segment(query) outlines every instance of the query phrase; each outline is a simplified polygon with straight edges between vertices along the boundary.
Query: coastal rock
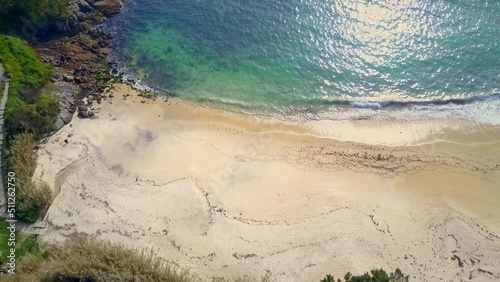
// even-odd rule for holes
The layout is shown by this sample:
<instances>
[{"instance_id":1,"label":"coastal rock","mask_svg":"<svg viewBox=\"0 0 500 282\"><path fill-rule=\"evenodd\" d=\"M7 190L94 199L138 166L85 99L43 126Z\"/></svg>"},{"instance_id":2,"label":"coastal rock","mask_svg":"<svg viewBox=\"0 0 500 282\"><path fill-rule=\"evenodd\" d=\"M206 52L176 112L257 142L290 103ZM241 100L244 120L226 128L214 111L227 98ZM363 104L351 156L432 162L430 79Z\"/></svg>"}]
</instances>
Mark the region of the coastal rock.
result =
<instances>
[{"instance_id":1,"label":"coastal rock","mask_svg":"<svg viewBox=\"0 0 500 282\"><path fill-rule=\"evenodd\" d=\"M65 124L61 119L62 118L58 118L57 120L52 127L52 128L53 131L57 131L61 129Z\"/></svg>"},{"instance_id":2,"label":"coastal rock","mask_svg":"<svg viewBox=\"0 0 500 282\"><path fill-rule=\"evenodd\" d=\"M85 111L80 111L82 112L78 112L78 116L81 118L89 118L89 112Z\"/></svg>"},{"instance_id":3,"label":"coastal rock","mask_svg":"<svg viewBox=\"0 0 500 282\"><path fill-rule=\"evenodd\" d=\"M67 19L62 20L57 26L59 27L59 32L69 36L73 36L81 32L85 32L91 30L97 25L103 22L109 18L119 13L123 9L123 4L121 0L104 0L100 1L90 0L72 0L68 7L68 14Z\"/></svg>"},{"instance_id":4,"label":"coastal rock","mask_svg":"<svg viewBox=\"0 0 500 282\"><path fill-rule=\"evenodd\" d=\"M93 9L85 0L74 0L74 4L76 4L81 12L84 13L88 13L94 10Z\"/></svg>"},{"instance_id":5,"label":"coastal rock","mask_svg":"<svg viewBox=\"0 0 500 282\"><path fill-rule=\"evenodd\" d=\"M72 76L66 75L63 77L64 81L68 82L72 82L74 81L74 77Z\"/></svg>"},{"instance_id":6,"label":"coastal rock","mask_svg":"<svg viewBox=\"0 0 500 282\"><path fill-rule=\"evenodd\" d=\"M39 33L40 38L33 42L34 47L44 62L53 66L57 74L51 77L51 81L60 88L52 94L58 97L61 111L59 117L53 126L53 130L58 130L66 124L70 123L76 111L81 118L89 118L94 116L94 112L88 108L80 109L76 107L76 99L81 100L85 98L89 101L101 101L101 94L112 77L111 67L107 70L102 68L110 63L113 67L117 64L108 61L111 35L98 25L120 12L123 6L122 1L118 0L70 0L67 17L56 25L59 30L49 33Z\"/></svg>"},{"instance_id":7,"label":"coastal rock","mask_svg":"<svg viewBox=\"0 0 500 282\"><path fill-rule=\"evenodd\" d=\"M78 109L79 112L87 112L89 110L87 106L79 106Z\"/></svg>"},{"instance_id":8,"label":"coastal rock","mask_svg":"<svg viewBox=\"0 0 500 282\"><path fill-rule=\"evenodd\" d=\"M52 129L57 131L65 125L71 122L75 110L74 107L74 94L75 90L73 86L69 85L62 85L56 90L51 93L58 98L60 107L60 111L59 116L56 122L53 126Z\"/></svg>"},{"instance_id":9,"label":"coastal rock","mask_svg":"<svg viewBox=\"0 0 500 282\"><path fill-rule=\"evenodd\" d=\"M107 17L112 16L117 14L121 11L123 4L118 0L106 0L102 1L98 1L94 3L93 2L93 6L105 16Z\"/></svg>"}]
</instances>

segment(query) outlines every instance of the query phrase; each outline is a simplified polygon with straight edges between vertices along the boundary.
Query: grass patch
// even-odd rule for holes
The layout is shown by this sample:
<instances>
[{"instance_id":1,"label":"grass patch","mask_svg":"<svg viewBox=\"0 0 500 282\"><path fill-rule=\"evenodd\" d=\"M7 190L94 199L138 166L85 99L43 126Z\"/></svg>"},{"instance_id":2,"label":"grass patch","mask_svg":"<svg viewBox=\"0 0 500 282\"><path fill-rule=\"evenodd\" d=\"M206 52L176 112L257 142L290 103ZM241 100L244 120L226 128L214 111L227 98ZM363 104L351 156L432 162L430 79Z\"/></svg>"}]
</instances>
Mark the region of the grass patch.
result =
<instances>
[{"instance_id":1,"label":"grass patch","mask_svg":"<svg viewBox=\"0 0 500 282\"><path fill-rule=\"evenodd\" d=\"M0 261L0 267L4 263L6 259L5 257L9 252L10 247L8 245L8 241L10 234L9 230L6 228L9 226L7 222L2 218L0 218L0 254L1 252Z\"/></svg>"},{"instance_id":2,"label":"grass patch","mask_svg":"<svg viewBox=\"0 0 500 282\"><path fill-rule=\"evenodd\" d=\"M14 135L25 132L33 133L37 137L49 130L55 122L59 111L59 104L56 98L50 94L50 86L48 82L52 73L52 68L40 61L35 51L21 40L17 38L0 34L0 60L10 80L9 95L5 113L7 141L10 141Z\"/></svg>"},{"instance_id":3,"label":"grass patch","mask_svg":"<svg viewBox=\"0 0 500 282\"><path fill-rule=\"evenodd\" d=\"M16 231L16 259L20 260L27 256L39 257L41 259L43 255L42 247L37 239L34 235L24 236ZM0 218L0 250L1 254L0 259L0 267L4 266L7 261L6 257L10 252L11 246L8 245L8 240L10 236L10 231L6 228L10 225L2 218Z\"/></svg>"},{"instance_id":4,"label":"grass patch","mask_svg":"<svg viewBox=\"0 0 500 282\"><path fill-rule=\"evenodd\" d=\"M15 96L19 95L22 89L31 88L40 88L49 80L51 73L51 67L40 61L35 51L20 39L15 37L4 35L0 35L0 61L4 66L6 72L11 80L11 90L13 95Z\"/></svg>"}]
</instances>

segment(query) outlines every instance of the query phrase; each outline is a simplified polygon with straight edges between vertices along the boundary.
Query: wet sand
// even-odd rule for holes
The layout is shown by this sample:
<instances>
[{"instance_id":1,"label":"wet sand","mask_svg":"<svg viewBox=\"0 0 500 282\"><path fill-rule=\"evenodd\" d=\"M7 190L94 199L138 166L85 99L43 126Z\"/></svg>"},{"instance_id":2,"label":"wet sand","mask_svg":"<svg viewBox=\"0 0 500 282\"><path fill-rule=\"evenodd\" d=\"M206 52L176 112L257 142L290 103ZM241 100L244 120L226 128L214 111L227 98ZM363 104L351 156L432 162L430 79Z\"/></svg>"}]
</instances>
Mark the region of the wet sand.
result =
<instances>
[{"instance_id":1,"label":"wet sand","mask_svg":"<svg viewBox=\"0 0 500 282\"><path fill-rule=\"evenodd\" d=\"M348 271L358 274L378 266L390 270L400 268L416 281L499 281L500 275L500 127L450 120L403 122L364 121L287 123L266 117L249 116L173 101L168 102L143 99L127 86L118 84L113 97L99 105L96 119L75 119L40 147L36 177L51 183L57 195L45 219L50 224L41 237L51 241L61 241L70 236L81 233L141 248L154 248L159 256L177 263L205 281L212 277L234 278L246 275L260 277L268 272L275 281L317 281L329 273L342 277ZM124 100L122 94L132 94Z\"/></svg>"}]
</instances>

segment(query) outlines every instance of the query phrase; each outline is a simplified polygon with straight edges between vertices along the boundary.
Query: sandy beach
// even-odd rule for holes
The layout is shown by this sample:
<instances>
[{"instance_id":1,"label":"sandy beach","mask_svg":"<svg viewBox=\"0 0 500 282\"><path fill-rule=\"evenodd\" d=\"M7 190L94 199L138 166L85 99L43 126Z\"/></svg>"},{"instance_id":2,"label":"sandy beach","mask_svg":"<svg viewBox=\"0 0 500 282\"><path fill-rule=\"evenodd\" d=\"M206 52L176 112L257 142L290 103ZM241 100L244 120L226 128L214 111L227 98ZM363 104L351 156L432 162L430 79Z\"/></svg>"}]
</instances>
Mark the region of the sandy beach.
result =
<instances>
[{"instance_id":1,"label":"sandy beach","mask_svg":"<svg viewBox=\"0 0 500 282\"><path fill-rule=\"evenodd\" d=\"M390 121L316 121L295 123L207 108L183 102L145 99L127 85L116 85L113 95L96 107L96 119L76 118L54 135L45 139L39 149L38 168L34 176L51 184L56 195L45 219L49 223L41 238L59 242L75 234L85 234L139 248L153 248L161 258L172 261L205 281L213 277L235 278L245 275L260 277L268 273L274 281L318 281L329 273L342 277L348 271L358 274L373 268L400 269L409 274L412 281L500 281L500 127L450 120L404 122Z\"/></svg>"}]
</instances>

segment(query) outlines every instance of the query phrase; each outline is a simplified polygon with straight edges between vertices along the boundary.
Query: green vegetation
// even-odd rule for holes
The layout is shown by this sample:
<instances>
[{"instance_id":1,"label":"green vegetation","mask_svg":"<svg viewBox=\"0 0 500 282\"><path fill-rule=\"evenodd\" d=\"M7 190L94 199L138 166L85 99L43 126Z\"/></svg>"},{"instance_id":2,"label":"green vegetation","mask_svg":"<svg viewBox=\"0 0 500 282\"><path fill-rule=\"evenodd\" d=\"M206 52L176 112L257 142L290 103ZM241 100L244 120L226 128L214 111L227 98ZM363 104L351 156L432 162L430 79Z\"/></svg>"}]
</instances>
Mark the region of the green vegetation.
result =
<instances>
[{"instance_id":1,"label":"green vegetation","mask_svg":"<svg viewBox=\"0 0 500 282\"><path fill-rule=\"evenodd\" d=\"M49 66L42 63L39 59L35 51L27 45L20 39L12 36L0 35L0 59L7 73L12 80L11 85L15 92L19 92L21 88L33 88L42 87L46 81L50 78L51 70Z\"/></svg>"},{"instance_id":2,"label":"green vegetation","mask_svg":"<svg viewBox=\"0 0 500 282\"><path fill-rule=\"evenodd\" d=\"M50 130L51 126L55 123L59 110L59 104L56 98L48 92L50 87L48 82L52 72L51 67L45 64L39 60L35 51L21 40L10 36L0 35L0 61L3 65L8 76L11 79L8 99L5 116L6 122L6 135L8 143L14 135L26 132L32 133L37 137Z\"/></svg>"},{"instance_id":3,"label":"green vegetation","mask_svg":"<svg viewBox=\"0 0 500 282\"><path fill-rule=\"evenodd\" d=\"M56 120L59 113L59 104L57 100L49 91L51 86L48 82L52 72L52 68L40 61L35 51L21 40L10 36L0 35L0 60L8 76L11 80L5 114L5 144L4 153L6 165L6 171L12 171L16 172L17 188L17 215L19 219L29 222L34 222L42 215L50 202L51 198L50 190L47 184L41 184L33 183L31 179L35 170L36 156L34 149L36 140L49 131Z\"/></svg>"},{"instance_id":4,"label":"green vegetation","mask_svg":"<svg viewBox=\"0 0 500 282\"><path fill-rule=\"evenodd\" d=\"M408 282L410 277L402 273L400 269L396 269L394 273L387 274L383 269L373 269L370 273L366 273L362 275L358 276L354 276L348 272L344 277L344 282ZM319 282L343 282L340 278L335 281L335 277L329 274Z\"/></svg>"},{"instance_id":5,"label":"green vegetation","mask_svg":"<svg viewBox=\"0 0 500 282\"><path fill-rule=\"evenodd\" d=\"M16 173L16 201L17 205L16 210L16 214L17 218L27 222L34 222L42 216L51 203L52 197L52 193L50 187L45 183L36 183L31 180L36 168L36 162L37 156L34 150L35 144L35 140L32 134L23 133L15 137L9 150L7 156L8 156L6 165L8 170Z\"/></svg>"},{"instance_id":6,"label":"green vegetation","mask_svg":"<svg viewBox=\"0 0 500 282\"><path fill-rule=\"evenodd\" d=\"M4 263L6 258L5 259L6 254L8 254L10 248L9 247L7 243L10 235L8 228L7 230L8 225L6 221L2 218L0 218L0 253L2 254L0 257L0 266Z\"/></svg>"},{"instance_id":7,"label":"green vegetation","mask_svg":"<svg viewBox=\"0 0 500 282\"><path fill-rule=\"evenodd\" d=\"M48 31L55 28L58 23L62 23L67 13L67 9L69 0L5 0L0 7L0 31L4 33L13 31L17 33L21 32L30 33L40 31Z\"/></svg>"},{"instance_id":8,"label":"green vegetation","mask_svg":"<svg viewBox=\"0 0 500 282\"><path fill-rule=\"evenodd\" d=\"M26 236L16 232L16 258L21 259L26 256L37 256L41 258L43 254L42 250L42 246L39 245L38 241L34 235ZM11 247L8 244L8 239L10 235L10 231L7 229L8 223L2 218L0 218L0 251L2 254L0 257L0 268L6 261L6 257Z\"/></svg>"}]
</instances>

